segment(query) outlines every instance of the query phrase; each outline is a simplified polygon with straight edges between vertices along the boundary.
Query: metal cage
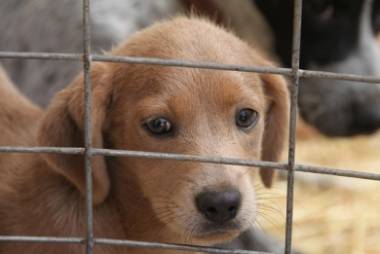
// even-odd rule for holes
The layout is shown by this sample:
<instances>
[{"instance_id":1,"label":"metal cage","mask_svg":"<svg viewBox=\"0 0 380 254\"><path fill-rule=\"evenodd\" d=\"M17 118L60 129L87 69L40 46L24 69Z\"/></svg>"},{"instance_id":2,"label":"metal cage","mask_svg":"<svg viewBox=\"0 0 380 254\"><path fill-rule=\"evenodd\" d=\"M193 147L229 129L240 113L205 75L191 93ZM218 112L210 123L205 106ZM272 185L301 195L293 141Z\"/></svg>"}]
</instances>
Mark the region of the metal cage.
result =
<instances>
[{"instance_id":1,"label":"metal cage","mask_svg":"<svg viewBox=\"0 0 380 254\"><path fill-rule=\"evenodd\" d=\"M0 242L79 244L86 245L86 254L92 254L94 245L114 245L138 248L156 248L189 251L198 251L211 253L256 254L265 252L241 250L229 250L220 248L189 245L185 245L100 238L95 238L93 231L92 172L91 157L96 155L111 156L125 156L166 160L189 161L204 163L225 164L234 165L264 167L287 171L287 196L285 246L285 254L290 254L292 250L292 232L294 188L294 172L306 172L357 178L380 181L380 174L312 166L295 164L297 104L300 78L319 78L370 83L380 83L380 77L370 77L358 75L305 70L300 69L300 52L302 0L294 0L293 38L292 55L292 68L277 68L219 64L204 62L194 62L172 59L168 60L152 58L134 57L116 57L91 54L90 24L89 20L90 0L82 0L83 6L83 54L70 54L35 52L10 52L0 51L0 59L37 59L71 61L83 61L85 96L85 110L84 147L80 148L56 147L18 147L4 146L0 147L0 153L54 153L83 155L85 159L87 220L86 237L43 237L21 236L0 236ZM268 73L283 75L291 77L290 94L291 98L289 136L288 159L287 163L280 163L232 158L165 153L147 152L124 150L102 149L93 148L91 140L91 85L90 74L92 62L110 62L155 65L222 70L245 72Z\"/></svg>"}]
</instances>

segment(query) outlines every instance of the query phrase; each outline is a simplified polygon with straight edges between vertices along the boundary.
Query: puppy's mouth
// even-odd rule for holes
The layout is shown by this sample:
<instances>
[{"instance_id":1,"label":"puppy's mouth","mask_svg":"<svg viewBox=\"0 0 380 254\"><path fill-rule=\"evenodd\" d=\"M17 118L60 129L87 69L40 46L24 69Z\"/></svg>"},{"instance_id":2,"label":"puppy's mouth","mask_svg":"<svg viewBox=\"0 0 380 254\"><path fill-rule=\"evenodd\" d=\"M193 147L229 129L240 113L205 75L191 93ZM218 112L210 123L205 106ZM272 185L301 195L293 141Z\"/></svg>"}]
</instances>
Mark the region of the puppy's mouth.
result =
<instances>
[{"instance_id":1,"label":"puppy's mouth","mask_svg":"<svg viewBox=\"0 0 380 254\"><path fill-rule=\"evenodd\" d=\"M221 224L209 223L205 223L201 224L198 230L198 232L195 232L198 236L203 237L224 234L230 234L236 232L240 232L241 230L241 226L236 222L228 222L226 223Z\"/></svg>"},{"instance_id":2,"label":"puppy's mouth","mask_svg":"<svg viewBox=\"0 0 380 254\"><path fill-rule=\"evenodd\" d=\"M223 238L233 236L238 234L243 230L241 225L237 222L233 221L229 222L228 222L221 224L212 223L206 222L202 223L193 231L193 235L198 238L208 239L209 238L218 238L222 237Z\"/></svg>"},{"instance_id":3,"label":"puppy's mouth","mask_svg":"<svg viewBox=\"0 0 380 254\"><path fill-rule=\"evenodd\" d=\"M242 231L242 227L239 223L231 221L226 223L220 224L211 223L207 222L200 224L198 226L192 233L192 239L201 244L215 244L223 242L228 241L238 236Z\"/></svg>"}]
</instances>

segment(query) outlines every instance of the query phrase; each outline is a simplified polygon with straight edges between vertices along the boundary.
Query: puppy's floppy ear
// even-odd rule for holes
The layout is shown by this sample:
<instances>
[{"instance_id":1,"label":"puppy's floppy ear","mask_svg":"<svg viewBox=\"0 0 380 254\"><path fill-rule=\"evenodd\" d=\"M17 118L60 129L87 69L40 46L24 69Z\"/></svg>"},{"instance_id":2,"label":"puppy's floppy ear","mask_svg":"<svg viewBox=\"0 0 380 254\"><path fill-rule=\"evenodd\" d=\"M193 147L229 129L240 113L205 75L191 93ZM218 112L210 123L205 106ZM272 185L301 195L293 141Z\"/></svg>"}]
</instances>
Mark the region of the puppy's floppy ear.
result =
<instances>
[{"instance_id":1,"label":"puppy's floppy ear","mask_svg":"<svg viewBox=\"0 0 380 254\"><path fill-rule=\"evenodd\" d=\"M84 97L83 74L81 75L75 79L71 85L56 95L48 108L38 131L38 142L40 146L65 147L84 147ZM112 87L110 75L106 64L98 63L93 65L91 72L92 90L92 143L93 147L102 148L103 144L102 129L103 131L107 107L111 97ZM85 196L86 186L83 155L43 154L44 158L52 169L62 175L68 180ZM110 187L109 178L104 157L102 156L92 157L93 180L93 199L95 204L99 204L107 197Z\"/></svg>"},{"instance_id":2,"label":"puppy's floppy ear","mask_svg":"<svg viewBox=\"0 0 380 254\"><path fill-rule=\"evenodd\" d=\"M263 80L264 88L266 95L268 108L265 121L265 126L262 151L262 160L269 161L279 161L280 159L282 150L286 142L289 124L289 94L286 82L284 78L278 75L268 74L262 74L261 79ZM267 188L271 187L274 175L274 170L269 168L262 168L260 171L260 175L263 183Z\"/></svg>"}]
</instances>

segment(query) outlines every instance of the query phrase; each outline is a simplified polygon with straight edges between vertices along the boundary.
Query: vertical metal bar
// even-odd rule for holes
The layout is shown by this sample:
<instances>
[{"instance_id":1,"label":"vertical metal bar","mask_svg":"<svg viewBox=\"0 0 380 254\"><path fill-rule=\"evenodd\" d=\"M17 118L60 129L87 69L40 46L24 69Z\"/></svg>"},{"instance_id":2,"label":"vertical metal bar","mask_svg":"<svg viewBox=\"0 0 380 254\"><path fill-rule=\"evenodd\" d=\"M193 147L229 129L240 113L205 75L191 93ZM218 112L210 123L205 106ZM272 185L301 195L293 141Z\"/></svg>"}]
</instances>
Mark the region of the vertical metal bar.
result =
<instances>
[{"instance_id":1,"label":"vertical metal bar","mask_svg":"<svg viewBox=\"0 0 380 254\"><path fill-rule=\"evenodd\" d=\"M285 250L285 254L291 254L292 246L292 232L293 216L294 194L294 181L295 159L296 137L297 106L299 85L299 72L300 52L301 30L302 8L302 0L294 0L293 32L292 59L293 83L290 87L291 97L289 137L288 166L287 191L286 223Z\"/></svg>"},{"instance_id":2,"label":"vertical metal bar","mask_svg":"<svg viewBox=\"0 0 380 254\"><path fill-rule=\"evenodd\" d=\"M93 190L91 157L92 139L91 116L92 97L91 90L91 76L90 72L91 68L91 47L90 24L89 20L90 0L83 0L83 58L84 84L84 145L85 149L84 154L84 162L86 181L86 210L87 214L86 229L86 254L92 254L94 245L93 220Z\"/></svg>"}]
</instances>

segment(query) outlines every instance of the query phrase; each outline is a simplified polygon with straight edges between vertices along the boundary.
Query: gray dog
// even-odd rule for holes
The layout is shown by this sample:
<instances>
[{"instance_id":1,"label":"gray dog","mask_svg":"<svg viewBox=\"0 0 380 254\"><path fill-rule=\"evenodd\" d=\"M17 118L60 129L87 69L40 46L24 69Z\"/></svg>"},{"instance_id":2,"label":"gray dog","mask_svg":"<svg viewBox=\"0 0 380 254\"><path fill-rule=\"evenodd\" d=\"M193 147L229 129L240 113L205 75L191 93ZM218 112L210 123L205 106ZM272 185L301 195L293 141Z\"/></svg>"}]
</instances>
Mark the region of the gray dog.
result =
<instances>
[{"instance_id":1,"label":"gray dog","mask_svg":"<svg viewBox=\"0 0 380 254\"><path fill-rule=\"evenodd\" d=\"M268 38L263 29L257 29L257 24L252 24L260 15L273 36L273 49L286 67L290 62L292 23L292 0L201 0L163 0L159 1L149 0L140 1L134 0L93 0L91 15L93 46L93 52L98 53L102 50L107 50L135 31L146 26L163 17L173 15L183 10L182 3L195 4L201 12L211 15L217 12L222 13L225 22L237 29L240 35L249 40L253 37L260 40L256 44L269 45ZM378 15L380 8L380 0L355 0L349 1L327 0L304 0L301 51L301 68L316 70L376 76L380 75L380 53L375 35L380 26ZM71 0L50 1L46 0L1 0L0 5L0 50L14 51L65 52L77 53L82 51L81 1ZM364 133L370 133L380 128L380 99L380 85L317 79L306 79L301 81L299 106L302 117L324 133L330 135L347 136ZM46 105L54 93L65 86L79 71L81 67L79 63L69 62L26 60L7 60L2 62L13 80L27 96L40 105Z\"/></svg>"}]
</instances>

